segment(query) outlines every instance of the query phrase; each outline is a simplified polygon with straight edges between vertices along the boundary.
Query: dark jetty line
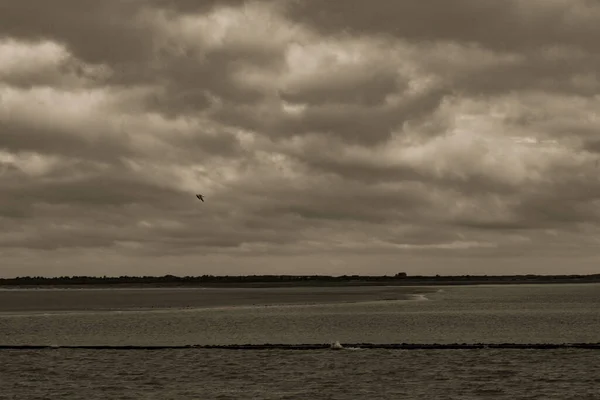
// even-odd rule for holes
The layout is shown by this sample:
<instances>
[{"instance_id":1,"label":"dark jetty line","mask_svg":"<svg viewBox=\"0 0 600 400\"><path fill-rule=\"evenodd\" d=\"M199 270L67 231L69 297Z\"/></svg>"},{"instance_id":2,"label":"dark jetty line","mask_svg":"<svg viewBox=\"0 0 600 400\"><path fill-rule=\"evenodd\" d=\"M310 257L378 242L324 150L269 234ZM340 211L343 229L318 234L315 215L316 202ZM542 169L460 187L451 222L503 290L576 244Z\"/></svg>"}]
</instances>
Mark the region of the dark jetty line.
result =
<instances>
[{"instance_id":1,"label":"dark jetty line","mask_svg":"<svg viewBox=\"0 0 600 400\"><path fill-rule=\"evenodd\" d=\"M339 348L330 344L242 344L220 345L191 345L169 346L134 346L84 345L61 346L43 345L0 345L0 350L29 350L52 349L78 349L101 350L155 350L178 349L215 349L238 350L320 350L329 349L340 350L344 348L377 349L420 350L435 350L450 349L457 350L480 349L570 349L600 349L600 343L564 343L560 344L542 343L525 344L515 343L478 343L470 344L466 343L442 344L399 343L393 344L354 343L342 343Z\"/></svg>"}]
</instances>

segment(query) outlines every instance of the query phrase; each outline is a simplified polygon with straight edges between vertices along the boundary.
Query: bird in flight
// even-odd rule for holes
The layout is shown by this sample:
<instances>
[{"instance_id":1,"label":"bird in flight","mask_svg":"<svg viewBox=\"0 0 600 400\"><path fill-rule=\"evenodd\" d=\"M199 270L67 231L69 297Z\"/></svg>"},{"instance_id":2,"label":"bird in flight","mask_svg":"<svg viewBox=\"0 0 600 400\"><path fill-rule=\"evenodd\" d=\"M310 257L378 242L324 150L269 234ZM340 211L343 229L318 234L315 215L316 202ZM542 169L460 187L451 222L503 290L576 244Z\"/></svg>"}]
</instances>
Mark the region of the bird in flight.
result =
<instances>
[{"instance_id":1,"label":"bird in flight","mask_svg":"<svg viewBox=\"0 0 600 400\"><path fill-rule=\"evenodd\" d=\"M203 202L204 202L204 199L203 195L199 194L196 194L196 197L199 199Z\"/></svg>"}]
</instances>

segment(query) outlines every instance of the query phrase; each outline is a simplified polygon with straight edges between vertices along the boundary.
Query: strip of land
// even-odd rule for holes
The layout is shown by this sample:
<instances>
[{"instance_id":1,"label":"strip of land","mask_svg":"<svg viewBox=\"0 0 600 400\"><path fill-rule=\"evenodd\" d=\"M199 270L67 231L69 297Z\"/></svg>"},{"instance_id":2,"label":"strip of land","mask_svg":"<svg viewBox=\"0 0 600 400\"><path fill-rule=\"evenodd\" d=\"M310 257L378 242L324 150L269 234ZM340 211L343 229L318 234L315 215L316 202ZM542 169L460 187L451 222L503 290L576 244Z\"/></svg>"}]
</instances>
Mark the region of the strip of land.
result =
<instances>
[{"instance_id":1,"label":"strip of land","mask_svg":"<svg viewBox=\"0 0 600 400\"><path fill-rule=\"evenodd\" d=\"M192 287L188 288L173 287L147 288L123 288L90 286L77 291L74 287L58 290L54 287L44 287L9 289L0 290L0 313L63 312L99 312L154 311L170 309L205 309L210 308L286 306L299 305L303 306L348 303L367 303L381 301L419 300L424 296L438 290L432 287L368 286L260 288L213 288L209 289Z\"/></svg>"},{"instance_id":2,"label":"strip of land","mask_svg":"<svg viewBox=\"0 0 600 400\"><path fill-rule=\"evenodd\" d=\"M25 345L0 345L0 350L29 350L64 349L99 350L156 350L179 349L212 349L235 350L319 350L330 349L334 350L353 349L381 349L414 350L441 350L446 349L450 350L473 349L535 349L539 350L548 349L593 349L600 350L600 343L482 343L454 343L450 344L400 343L385 344L363 343L345 343L338 346L330 344L261 344L205 345L163 346L123 346L85 345L69 346Z\"/></svg>"},{"instance_id":3,"label":"strip of land","mask_svg":"<svg viewBox=\"0 0 600 400\"><path fill-rule=\"evenodd\" d=\"M88 276L32 277L0 278L0 287L69 287L73 288L90 287L236 287L304 287L317 286L324 287L347 286L418 286L441 285L473 285L526 284L600 283L600 274L584 275L499 275L424 276L420 275L409 276L403 272L392 276L386 275L380 276L347 275L337 276L315 275L268 275L222 276L207 275L197 276L138 276L100 277Z\"/></svg>"}]
</instances>

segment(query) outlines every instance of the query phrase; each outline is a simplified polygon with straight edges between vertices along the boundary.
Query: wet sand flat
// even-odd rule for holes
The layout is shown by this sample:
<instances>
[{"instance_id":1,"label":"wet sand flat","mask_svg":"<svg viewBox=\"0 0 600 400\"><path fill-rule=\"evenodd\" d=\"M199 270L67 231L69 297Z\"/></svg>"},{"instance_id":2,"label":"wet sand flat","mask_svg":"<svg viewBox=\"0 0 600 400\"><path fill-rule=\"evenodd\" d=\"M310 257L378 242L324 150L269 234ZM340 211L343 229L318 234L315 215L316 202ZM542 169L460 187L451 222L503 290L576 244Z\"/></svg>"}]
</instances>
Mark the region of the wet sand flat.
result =
<instances>
[{"instance_id":1,"label":"wet sand flat","mask_svg":"<svg viewBox=\"0 0 600 400\"><path fill-rule=\"evenodd\" d=\"M397 287L368 286L364 287L333 287L249 288L134 288L118 289L111 288L59 289L8 289L0 290L0 312L57 311L146 309L151 308L191 308L283 304L311 304L318 303L355 302L410 299L418 294L432 292L437 289L422 287Z\"/></svg>"}]
</instances>

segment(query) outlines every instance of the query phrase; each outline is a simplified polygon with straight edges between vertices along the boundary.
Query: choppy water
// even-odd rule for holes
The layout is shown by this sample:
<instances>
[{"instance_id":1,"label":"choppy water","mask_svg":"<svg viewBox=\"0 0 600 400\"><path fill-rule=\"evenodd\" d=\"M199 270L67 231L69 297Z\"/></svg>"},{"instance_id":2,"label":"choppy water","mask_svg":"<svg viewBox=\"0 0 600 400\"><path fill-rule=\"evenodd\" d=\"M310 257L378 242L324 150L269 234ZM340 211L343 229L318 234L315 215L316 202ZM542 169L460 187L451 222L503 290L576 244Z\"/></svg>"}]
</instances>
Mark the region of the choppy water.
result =
<instances>
[{"instance_id":1,"label":"choppy water","mask_svg":"<svg viewBox=\"0 0 600 400\"><path fill-rule=\"evenodd\" d=\"M589 351L561 350L535 351L497 350L463 351L459 350L429 351L376 350L368 351L280 351L181 350L147 351L113 351L56 350L52 351L7 351L0 354L1 399L65 398L108 399L480 399L490 398L511 399L598 399L600 382L600 366L597 353Z\"/></svg>"},{"instance_id":2,"label":"choppy water","mask_svg":"<svg viewBox=\"0 0 600 400\"><path fill-rule=\"evenodd\" d=\"M547 343L600 342L600 284L542 285L405 288L200 289L104 290L0 290L0 344L83 345L166 345L260 343L325 343L337 340L350 343ZM0 399L7 398L259 398L327 398L336 399L377 398L478 399L483 398L600 399L600 350L360 350L356 351L216 350L199 349L135 351L59 349L51 350L0 350Z\"/></svg>"}]
</instances>

